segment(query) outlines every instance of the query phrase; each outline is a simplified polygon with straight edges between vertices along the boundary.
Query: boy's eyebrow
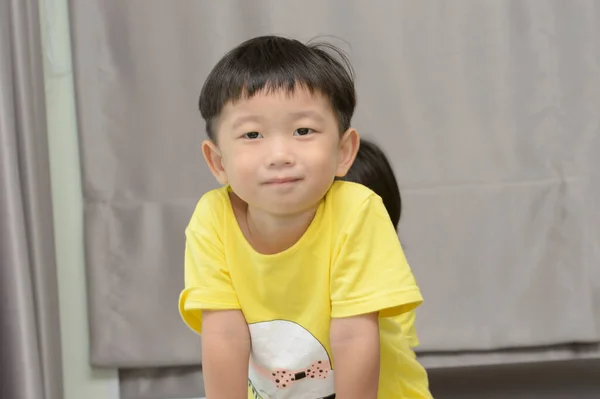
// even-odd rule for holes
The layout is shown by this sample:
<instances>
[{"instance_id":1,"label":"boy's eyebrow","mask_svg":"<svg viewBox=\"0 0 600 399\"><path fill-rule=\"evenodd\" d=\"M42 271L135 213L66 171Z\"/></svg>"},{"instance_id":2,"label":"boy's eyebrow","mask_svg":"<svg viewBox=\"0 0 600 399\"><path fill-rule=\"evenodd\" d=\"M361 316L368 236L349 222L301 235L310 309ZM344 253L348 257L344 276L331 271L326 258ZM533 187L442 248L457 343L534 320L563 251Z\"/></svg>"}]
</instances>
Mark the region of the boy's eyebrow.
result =
<instances>
[{"instance_id":1,"label":"boy's eyebrow","mask_svg":"<svg viewBox=\"0 0 600 399\"><path fill-rule=\"evenodd\" d=\"M258 115L244 115L235 119L231 125L233 129L234 129L247 122L259 122L265 119Z\"/></svg>"},{"instance_id":2,"label":"boy's eyebrow","mask_svg":"<svg viewBox=\"0 0 600 399\"><path fill-rule=\"evenodd\" d=\"M320 112L309 110L304 110L302 111L294 112L290 114L290 119L295 121L303 118L307 118L315 120L321 123L325 123L325 119ZM240 116L234 120L231 126L233 130L234 129L247 122L260 122L264 120L263 116L252 114L249 115L244 115Z\"/></svg>"},{"instance_id":3,"label":"boy's eyebrow","mask_svg":"<svg viewBox=\"0 0 600 399\"><path fill-rule=\"evenodd\" d=\"M291 116L294 120L302 119L303 118L308 118L313 119L319 122L325 122L325 120L321 113L315 111L309 110L304 110L306 111L301 111L292 113Z\"/></svg>"}]
</instances>

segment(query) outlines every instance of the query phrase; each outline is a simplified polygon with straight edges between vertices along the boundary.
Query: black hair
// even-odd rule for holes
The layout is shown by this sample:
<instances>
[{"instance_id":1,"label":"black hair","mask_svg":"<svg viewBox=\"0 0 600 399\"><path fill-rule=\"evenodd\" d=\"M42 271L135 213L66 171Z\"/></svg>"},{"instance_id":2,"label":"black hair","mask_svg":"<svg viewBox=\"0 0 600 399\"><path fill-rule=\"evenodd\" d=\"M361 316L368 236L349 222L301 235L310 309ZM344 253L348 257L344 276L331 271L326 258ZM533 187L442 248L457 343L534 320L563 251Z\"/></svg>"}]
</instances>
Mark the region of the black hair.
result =
<instances>
[{"instance_id":1,"label":"black hair","mask_svg":"<svg viewBox=\"0 0 600 399\"><path fill-rule=\"evenodd\" d=\"M353 69L347 57L341 50L330 44L324 43L303 44L299 41L277 36L260 36L244 42L226 54L211 71L202 88L199 100L199 108L202 116L206 122L207 135L213 142L217 142L217 135L214 129L214 121L228 102L250 97L264 90L271 91L284 90L290 93L299 85L313 92L318 92L327 97L337 118L340 133L345 132L350 126L356 103L356 97Z\"/></svg>"},{"instance_id":2,"label":"black hair","mask_svg":"<svg viewBox=\"0 0 600 399\"><path fill-rule=\"evenodd\" d=\"M399 187L393 170L384 152L374 143L365 139L361 139L359 149L356 158L345 177L338 179L362 184L369 188L382 198L383 202L394 225L397 231L401 215L402 205Z\"/></svg>"}]
</instances>

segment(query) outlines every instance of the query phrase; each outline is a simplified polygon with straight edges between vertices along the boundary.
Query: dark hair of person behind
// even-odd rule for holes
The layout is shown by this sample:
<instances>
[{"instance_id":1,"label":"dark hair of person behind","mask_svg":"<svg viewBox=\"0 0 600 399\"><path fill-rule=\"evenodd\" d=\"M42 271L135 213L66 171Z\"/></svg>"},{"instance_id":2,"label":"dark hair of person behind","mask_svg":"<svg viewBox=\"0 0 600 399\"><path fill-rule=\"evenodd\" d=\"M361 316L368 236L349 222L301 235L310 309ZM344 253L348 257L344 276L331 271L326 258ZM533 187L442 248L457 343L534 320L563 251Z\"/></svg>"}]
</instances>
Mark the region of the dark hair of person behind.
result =
<instances>
[{"instance_id":1,"label":"dark hair of person behind","mask_svg":"<svg viewBox=\"0 0 600 399\"><path fill-rule=\"evenodd\" d=\"M216 65L210 73L202 88L199 100L199 108L202 116L206 122L206 130L209 137L213 142L218 142L214 128L214 122L228 102L234 102L242 98L250 98L257 93L265 90L270 91L284 90L291 93L299 86L327 97L337 118L340 133L345 132L350 126L356 103L356 98L353 69L348 59L342 51L331 44L323 43L304 44L299 41L276 36L261 36L246 41L226 54Z\"/></svg>"},{"instance_id":2,"label":"dark hair of person behind","mask_svg":"<svg viewBox=\"0 0 600 399\"><path fill-rule=\"evenodd\" d=\"M400 192L396 178L392 168L384 152L374 143L365 139L361 139L359 149L356 158L347 175L339 180L351 181L362 184L369 188L381 197L391 219L397 231L401 215L402 206Z\"/></svg>"}]
</instances>

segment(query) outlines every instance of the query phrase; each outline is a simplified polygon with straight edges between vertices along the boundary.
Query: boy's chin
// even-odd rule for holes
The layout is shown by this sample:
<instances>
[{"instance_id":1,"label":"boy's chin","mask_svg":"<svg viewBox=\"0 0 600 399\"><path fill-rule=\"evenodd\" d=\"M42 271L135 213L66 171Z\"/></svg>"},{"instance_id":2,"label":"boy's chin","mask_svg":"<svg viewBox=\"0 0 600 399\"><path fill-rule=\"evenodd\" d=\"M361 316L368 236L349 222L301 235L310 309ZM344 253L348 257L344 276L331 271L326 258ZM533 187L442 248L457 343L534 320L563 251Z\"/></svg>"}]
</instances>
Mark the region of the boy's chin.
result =
<instances>
[{"instance_id":1,"label":"boy's chin","mask_svg":"<svg viewBox=\"0 0 600 399\"><path fill-rule=\"evenodd\" d=\"M300 215L309 212L314 211L318 205L318 202L306 201L308 202L290 202L268 201L268 203L262 203L260 206L254 207L259 209L263 212L274 216L283 217L290 217ZM249 204L250 208L254 205Z\"/></svg>"}]
</instances>

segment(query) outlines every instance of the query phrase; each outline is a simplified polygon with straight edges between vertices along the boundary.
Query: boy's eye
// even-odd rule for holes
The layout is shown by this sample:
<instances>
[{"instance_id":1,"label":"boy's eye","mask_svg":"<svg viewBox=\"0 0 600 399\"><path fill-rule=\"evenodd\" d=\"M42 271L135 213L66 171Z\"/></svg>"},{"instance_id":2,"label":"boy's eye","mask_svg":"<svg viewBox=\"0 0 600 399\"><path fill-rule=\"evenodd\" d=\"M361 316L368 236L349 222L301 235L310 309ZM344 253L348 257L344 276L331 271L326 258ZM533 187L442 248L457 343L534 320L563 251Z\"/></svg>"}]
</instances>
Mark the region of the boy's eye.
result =
<instances>
[{"instance_id":1,"label":"boy's eye","mask_svg":"<svg viewBox=\"0 0 600 399\"><path fill-rule=\"evenodd\" d=\"M257 139L263 136L260 133L256 132L247 132L241 137L248 139Z\"/></svg>"},{"instance_id":2,"label":"boy's eye","mask_svg":"<svg viewBox=\"0 0 600 399\"><path fill-rule=\"evenodd\" d=\"M302 136L310 134L314 132L312 129L308 128L298 128L300 129L296 129L294 133L295 136Z\"/></svg>"}]
</instances>

